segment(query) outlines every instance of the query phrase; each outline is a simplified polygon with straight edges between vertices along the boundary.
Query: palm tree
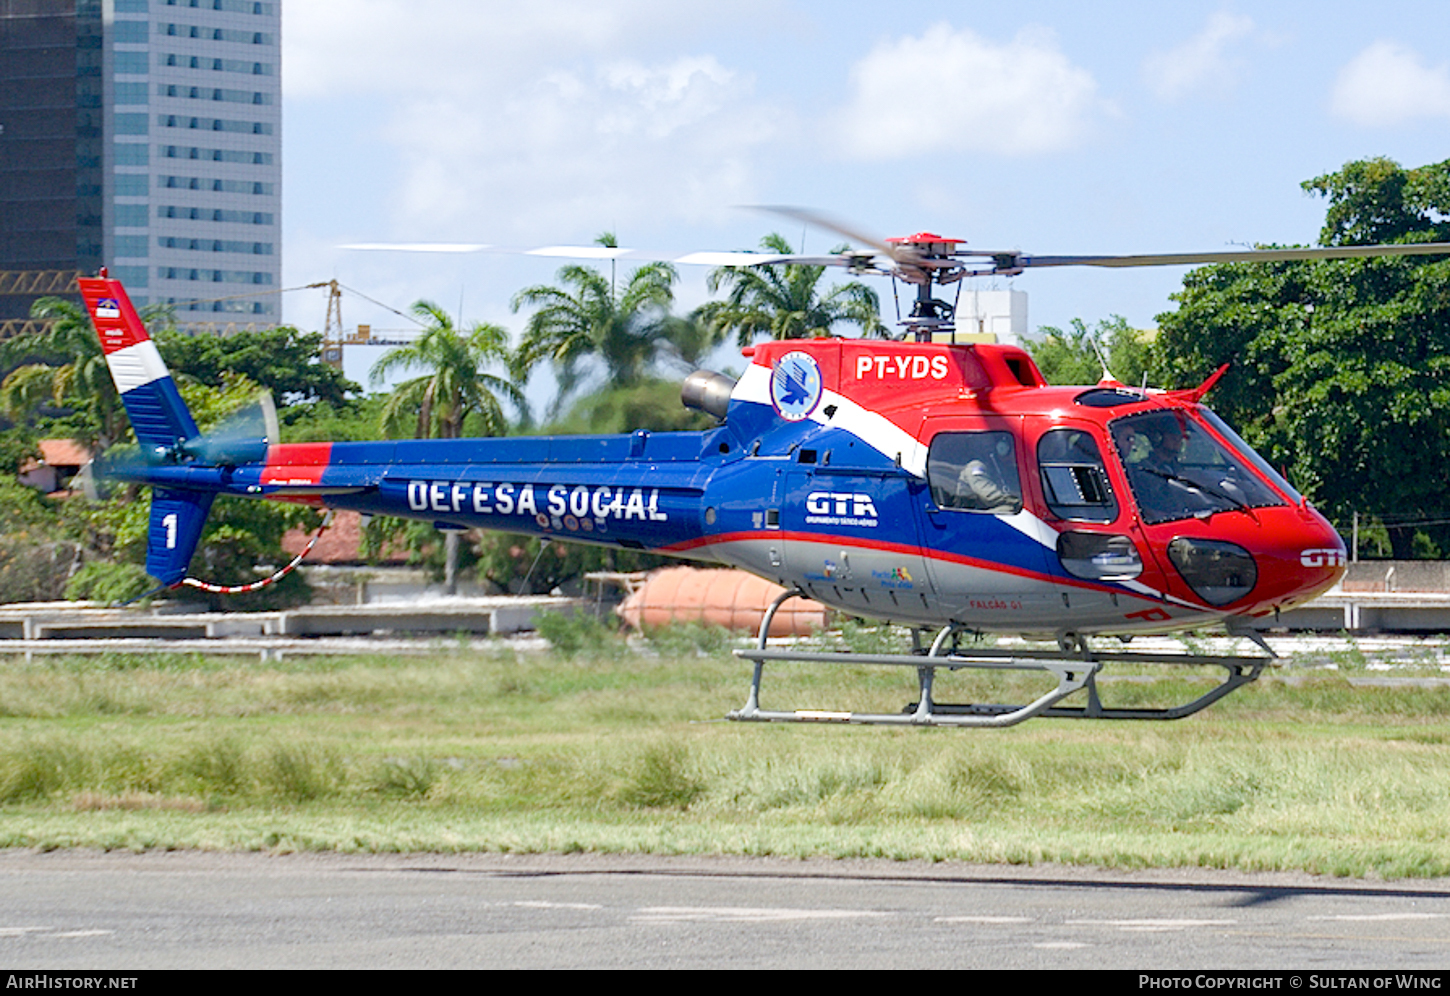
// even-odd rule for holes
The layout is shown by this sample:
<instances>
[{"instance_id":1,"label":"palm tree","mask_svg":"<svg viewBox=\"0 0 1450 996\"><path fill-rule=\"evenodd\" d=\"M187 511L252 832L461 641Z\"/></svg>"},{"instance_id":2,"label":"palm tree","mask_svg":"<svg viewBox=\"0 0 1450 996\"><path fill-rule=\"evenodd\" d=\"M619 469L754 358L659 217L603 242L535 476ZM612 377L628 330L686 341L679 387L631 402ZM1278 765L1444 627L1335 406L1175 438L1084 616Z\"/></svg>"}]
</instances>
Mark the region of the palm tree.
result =
<instances>
[{"instance_id":1,"label":"palm tree","mask_svg":"<svg viewBox=\"0 0 1450 996\"><path fill-rule=\"evenodd\" d=\"M825 266L795 265L772 265L751 267L724 267L713 270L706 281L711 292L728 287L726 300L707 303L696 310L694 317L717 339L734 332L740 346L747 346L762 334L778 340L829 336L834 325L842 322L859 326L865 335L885 335L886 329L879 316L879 301L874 291L859 282L841 284L819 297L817 287L825 271ZM775 232L762 239L761 247L765 252L787 254L795 252L786 240ZM839 246L831 252L844 252L849 246Z\"/></svg>"},{"instance_id":2,"label":"palm tree","mask_svg":"<svg viewBox=\"0 0 1450 996\"><path fill-rule=\"evenodd\" d=\"M124 412L97 335L83 306L74 301L55 297L39 298L31 307L31 317L48 322L41 332L0 342L0 368L13 368L0 384L0 412L17 421L27 418L42 405L70 406L85 414L92 429L84 443L96 442L103 448L120 439L126 431Z\"/></svg>"},{"instance_id":3,"label":"palm tree","mask_svg":"<svg viewBox=\"0 0 1450 996\"><path fill-rule=\"evenodd\" d=\"M513 382L484 371L493 363L509 365L508 332L495 324L475 323L464 331L456 328L451 317L435 304L421 300L413 305L412 312L427 323L424 332L412 344L394 348L378 360L369 373L372 386L379 386L390 374L419 368L428 372L396 386L385 404L381 418L383 431L388 436L411 427L413 438L460 438L466 418L474 412L481 416L485 433L491 435L505 431L508 423L498 396L506 398L520 413L526 413L526 398ZM445 533L445 586L448 594L455 594L458 557L458 532L451 529Z\"/></svg>"},{"instance_id":4,"label":"palm tree","mask_svg":"<svg viewBox=\"0 0 1450 996\"><path fill-rule=\"evenodd\" d=\"M528 319L516 358L515 373L522 378L543 360L553 363L560 389L549 415L556 415L564 399L577 388L587 372L580 365L593 358L602 363L611 387L632 386L642 381L652 363L663 353L676 352L674 341L687 341L688 321L668 314L674 302L673 286L679 278L675 269L667 263L650 263L635 269L621 289L612 270L609 278L589 267L570 264L557 272L559 286L541 285L525 288L513 297L513 310L528 306L539 308ZM595 242L613 248L616 244L613 234L605 232Z\"/></svg>"},{"instance_id":5,"label":"palm tree","mask_svg":"<svg viewBox=\"0 0 1450 996\"><path fill-rule=\"evenodd\" d=\"M463 331L455 327L452 318L434 303L419 300L411 309L427 326L415 342L389 350L370 370L371 385L378 386L391 374L417 369L429 372L397 385L383 408L382 429L389 436L409 431L414 438L460 438L466 418L475 412L482 417L484 434L493 435L507 430L507 420L499 397L504 398L521 413L527 412L525 398L513 381L485 372L488 365L509 365L508 333L501 326L478 322Z\"/></svg>"}]
</instances>

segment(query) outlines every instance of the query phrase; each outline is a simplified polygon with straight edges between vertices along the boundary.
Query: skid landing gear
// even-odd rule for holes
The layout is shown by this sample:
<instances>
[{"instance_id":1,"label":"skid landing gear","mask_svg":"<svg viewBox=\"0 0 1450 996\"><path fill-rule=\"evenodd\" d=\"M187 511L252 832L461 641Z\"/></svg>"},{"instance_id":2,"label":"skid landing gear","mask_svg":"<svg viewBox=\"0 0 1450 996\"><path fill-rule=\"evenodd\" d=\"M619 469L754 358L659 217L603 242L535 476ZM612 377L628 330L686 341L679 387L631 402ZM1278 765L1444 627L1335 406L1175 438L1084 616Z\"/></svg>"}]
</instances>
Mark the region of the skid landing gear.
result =
<instances>
[{"instance_id":1,"label":"skid landing gear","mask_svg":"<svg viewBox=\"0 0 1450 996\"><path fill-rule=\"evenodd\" d=\"M727 714L730 720L770 722L828 722L914 726L1009 727L1035 717L1117 720L1174 720L1194 714L1258 678L1270 658L1147 653L1091 650L1080 637L1063 638L1058 651L962 650L955 645L962 628L951 624L941 629L926 654L869 654L842 652L803 652L766 649L766 638L773 615L784 602L799 593L788 591L774 601L765 614L755 648L735 651L736 655L755 662L749 696L745 707ZM912 667L918 672L919 698L899 713L862 713L804 709L785 712L760 708L760 686L766 661ZM1225 680L1203 695L1179 706L1164 708L1109 708L1101 704L1095 678L1106 662L1128 662L1223 668ZM1057 678L1057 686L1027 705L937 703L932 696L935 672L939 670L1040 671ZM1059 702L1078 691L1087 691L1085 705L1060 707Z\"/></svg>"}]
</instances>

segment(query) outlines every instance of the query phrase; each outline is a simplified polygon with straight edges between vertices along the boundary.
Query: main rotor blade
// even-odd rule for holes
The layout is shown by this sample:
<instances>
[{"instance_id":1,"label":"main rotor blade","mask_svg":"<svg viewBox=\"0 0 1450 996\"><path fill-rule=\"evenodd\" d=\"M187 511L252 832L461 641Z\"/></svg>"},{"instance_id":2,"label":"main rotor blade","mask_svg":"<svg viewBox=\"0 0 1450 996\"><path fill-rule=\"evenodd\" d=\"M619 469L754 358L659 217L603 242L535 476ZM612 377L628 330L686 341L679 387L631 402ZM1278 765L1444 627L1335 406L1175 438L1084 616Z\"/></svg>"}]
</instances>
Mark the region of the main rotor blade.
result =
<instances>
[{"instance_id":1,"label":"main rotor blade","mask_svg":"<svg viewBox=\"0 0 1450 996\"><path fill-rule=\"evenodd\" d=\"M872 248L892 259L902 262L912 262L917 258L916 254L876 237L863 234L831 216L809 209L787 206L755 206L755 210L778 215L806 224L814 225L834 232L852 242Z\"/></svg>"},{"instance_id":2,"label":"main rotor blade","mask_svg":"<svg viewBox=\"0 0 1450 996\"><path fill-rule=\"evenodd\" d=\"M1072 266L1092 266L1114 268L1207 264L1233 262L1264 262L1393 256L1450 254L1450 243L1420 243L1353 246L1221 251L1215 252L1102 256L1048 256L1008 253L966 253L960 255L985 256L997 259L1010 258L1014 267L1029 268Z\"/></svg>"},{"instance_id":3,"label":"main rotor blade","mask_svg":"<svg viewBox=\"0 0 1450 996\"><path fill-rule=\"evenodd\" d=\"M990 261L991 267L980 273L1016 273L1026 269L1071 266L1114 268L1193 265L1236 262L1263 262L1450 254L1450 243L1387 244L1354 246L1254 249L1185 253L1105 255L1033 255L1017 251L959 250L947 258L924 258L913 249L866 236L819 212L793 207L770 206L757 209L826 228L899 265L897 273L952 266L947 259ZM737 267L784 264L845 267L858 272L894 272L890 266L877 270L870 253L861 251L824 255L788 254L735 251L670 252L619 247L554 245L537 247L522 247L469 243L360 243L339 246L346 250L448 253L490 253L544 257L642 262L666 262L717 267Z\"/></svg>"},{"instance_id":4,"label":"main rotor blade","mask_svg":"<svg viewBox=\"0 0 1450 996\"><path fill-rule=\"evenodd\" d=\"M715 251L671 252L595 246L577 246L513 247L483 244L425 243L360 243L339 246L345 250L449 253L487 253L536 256L550 258L603 259L642 262L670 262L690 265L725 266L754 266L786 263L800 265L849 266L853 263L848 257L833 255L775 254L739 251Z\"/></svg>"}]
</instances>

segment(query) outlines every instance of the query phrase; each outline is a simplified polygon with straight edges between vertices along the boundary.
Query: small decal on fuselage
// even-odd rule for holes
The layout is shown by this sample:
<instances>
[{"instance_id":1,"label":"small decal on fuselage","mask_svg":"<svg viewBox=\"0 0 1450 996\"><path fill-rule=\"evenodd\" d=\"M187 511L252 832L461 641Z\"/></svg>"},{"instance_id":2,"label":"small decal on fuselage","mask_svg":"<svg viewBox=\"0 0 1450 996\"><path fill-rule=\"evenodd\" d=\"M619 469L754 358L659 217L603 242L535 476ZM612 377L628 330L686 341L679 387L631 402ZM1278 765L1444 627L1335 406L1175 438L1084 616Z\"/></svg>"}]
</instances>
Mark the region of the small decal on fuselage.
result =
<instances>
[{"instance_id":1,"label":"small decal on fuselage","mask_svg":"<svg viewBox=\"0 0 1450 996\"><path fill-rule=\"evenodd\" d=\"M927 379L944 380L950 371L947 359L944 355L929 356L919 355L862 355L857 357L855 363L855 375L857 380L922 380Z\"/></svg>"},{"instance_id":2,"label":"small decal on fuselage","mask_svg":"<svg viewBox=\"0 0 1450 996\"><path fill-rule=\"evenodd\" d=\"M1123 618L1138 620L1145 622L1165 622L1172 619L1172 615L1162 608L1153 607L1148 609L1125 614Z\"/></svg>"},{"instance_id":3,"label":"small decal on fuselage","mask_svg":"<svg viewBox=\"0 0 1450 996\"><path fill-rule=\"evenodd\" d=\"M1300 558L1301 566L1313 568L1324 567L1337 567L1344 566L1346 562L1346 551L1342 549L1324 548L1317 549L1306 549L1301 551Z\"/></svg>"},{"instance_id":4,"label":"small decal on fuselage","mask_svg":"<svg viewBox=\"0 0 1450 996\"><path fill-rule=\"evenodd\" d=\"M808 495L806 501L806 523L813 525L848 525L874 527L878 525L878 512L870 495L858 493L843 493L823 491L815 491Z\"/></svg>"},{"instance_id":5,"label":"small decal on fuselage","mask_svg":"<svg viewBox=\"0 0 1450 996\"><path fill-rule=\"evenodd\" d=\"M794 351L784 355L777 363L770 378L770 392L772 404L781 417L789 421L800 421L810 416L820 402L823 392L823 380L819 365L814 357L804 351Z\"/></svg>"}]
</instances>

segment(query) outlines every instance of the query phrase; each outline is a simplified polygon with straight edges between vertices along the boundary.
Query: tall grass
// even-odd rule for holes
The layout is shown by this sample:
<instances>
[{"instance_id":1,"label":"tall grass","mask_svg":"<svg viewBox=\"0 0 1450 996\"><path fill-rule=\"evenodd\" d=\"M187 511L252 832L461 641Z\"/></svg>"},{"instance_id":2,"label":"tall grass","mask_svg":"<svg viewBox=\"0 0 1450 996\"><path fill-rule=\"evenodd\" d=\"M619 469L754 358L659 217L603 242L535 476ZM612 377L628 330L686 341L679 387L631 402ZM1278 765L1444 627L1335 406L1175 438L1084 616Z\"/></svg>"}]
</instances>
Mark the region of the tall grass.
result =
<instances>
[{"instance_id":1,"label":"tall grass","mask_svg":"<svg viewBox=\"0 0 1450 996\"><path fill-rule=\"evenodd\" d=\"M730 724L717 719L743 700L749 665L727 657L712 634L677 631L632 644L607 631L566 656L442 648L433 659L302 659L274 666L208 657L130 657L5 663L0 678L0 846L87 846L385 850L437 849L608 850L896 857L941 860L1086 862L1112 866L1193 865L1387 875L1450 875L1450 695L1438 688L1356 688L1331 673L1293 683L1267 678L1193 719L1173 724L1104 724L1039 720L1005 732ZM768 671L766 695L783 703L897 709L915 695L913 676L886 669L781 667ZM1195 690L1191 677L1104 685L1104 697L1122 704L1172 702ZM939 682L964 700L1017 699L1036 693L1030 677L1000 676Z\"/></svg>"}]
</instances>

